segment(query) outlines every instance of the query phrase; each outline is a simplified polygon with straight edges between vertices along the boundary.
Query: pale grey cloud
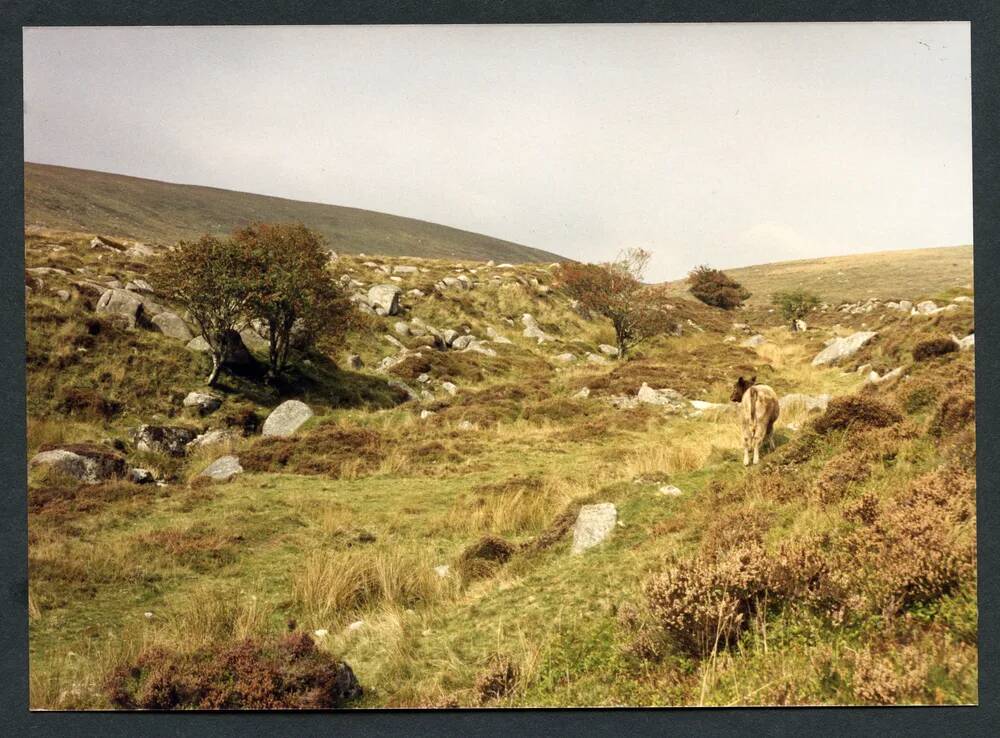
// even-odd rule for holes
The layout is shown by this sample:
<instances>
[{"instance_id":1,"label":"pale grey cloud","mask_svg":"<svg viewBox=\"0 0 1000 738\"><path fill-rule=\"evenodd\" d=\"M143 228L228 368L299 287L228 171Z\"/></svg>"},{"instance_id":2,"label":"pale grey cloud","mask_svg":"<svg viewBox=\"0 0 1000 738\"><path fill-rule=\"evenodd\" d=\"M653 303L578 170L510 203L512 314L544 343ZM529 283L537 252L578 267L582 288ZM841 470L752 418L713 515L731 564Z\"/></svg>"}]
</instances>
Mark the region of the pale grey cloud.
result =
<instances>
[{"instance_id":1,"label":"pale grey cloud","mask_svg":"<svg viewBox=\"0 0 1000 738\"><path fill-rule=\"evenodd\" d=\"M25 158L37 161L375 209L453 225L594 261L608 259L624 247L643 246L655 252L650 277L676 278L698 262L726 266L857 251L968 243L972 241L969 27L964 23L804 24L367 27L57 28L25 29Z\"/></svg>"}]
</instances>

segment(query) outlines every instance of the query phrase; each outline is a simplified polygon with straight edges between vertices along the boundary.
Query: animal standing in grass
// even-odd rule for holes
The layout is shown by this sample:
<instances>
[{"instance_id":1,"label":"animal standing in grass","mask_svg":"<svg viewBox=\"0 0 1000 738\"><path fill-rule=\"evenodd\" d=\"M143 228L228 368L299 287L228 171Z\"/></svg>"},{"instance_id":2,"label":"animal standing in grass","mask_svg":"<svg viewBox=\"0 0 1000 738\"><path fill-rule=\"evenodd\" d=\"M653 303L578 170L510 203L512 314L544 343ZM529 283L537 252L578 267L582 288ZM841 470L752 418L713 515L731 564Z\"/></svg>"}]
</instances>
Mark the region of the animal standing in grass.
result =
<instances>
[{"instance_id":1,"label":"animal standing in grass","mask_svg":"<svg viewBox=\"0 0 1000 738\"><path fill-rule=\"evenodd\" d=\"M773 449L773 427L779 415L780 409L777 395L770 386L756 384L756 375L747 380L740 376L736 383L731 400L740 403L740 421L744 452L744 465L749 465L751 449L753 454L752 464L759 464L759 450L764 441L770 440Z\"/></svg>"}]
</instances>

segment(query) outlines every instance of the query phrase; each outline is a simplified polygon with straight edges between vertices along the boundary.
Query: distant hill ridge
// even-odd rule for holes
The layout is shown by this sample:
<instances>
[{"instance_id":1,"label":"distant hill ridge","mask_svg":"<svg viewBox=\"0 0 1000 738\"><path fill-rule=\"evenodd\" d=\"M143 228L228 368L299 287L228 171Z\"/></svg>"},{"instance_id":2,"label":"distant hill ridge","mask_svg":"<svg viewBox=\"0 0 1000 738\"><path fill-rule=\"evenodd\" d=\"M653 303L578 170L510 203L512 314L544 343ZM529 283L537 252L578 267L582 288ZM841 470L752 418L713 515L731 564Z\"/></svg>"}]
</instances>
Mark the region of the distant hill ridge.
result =
<instances>
[{"instance_id":1,"label":"distant hill ridge","mask_svg":"<svg viewBox=\"0 0 1000 738\"><path fill-rule=\"evenodd\" d=\"M973 247L968 245L873 252L771 263L737 268L722 269L751 292L750 304L759 305L769 303L774 292L800 288L814 293L827 302L846 302L875 298L885 300L930 298L951 290L973 290ZM676 294L687 294L687 283L682 279L666 283L670 292Z\"/></svg>"},{"instance_id":2,"label":"distant hill ridge","mask_svg":"<svg viewBox=\"0 0 1000 738\"><path fill-rule=\"evenodd\" d=\"M323 234L334 251L346 253L522 263L565 261L564 256L484 235L424 221L362 209L288 199L203 186L179 184L110 173L25 162L25 225L99 233L167 245L183 239L194 239L206 233L223 234L252 221L300 222Z\"/></svg>"}]
</instances>

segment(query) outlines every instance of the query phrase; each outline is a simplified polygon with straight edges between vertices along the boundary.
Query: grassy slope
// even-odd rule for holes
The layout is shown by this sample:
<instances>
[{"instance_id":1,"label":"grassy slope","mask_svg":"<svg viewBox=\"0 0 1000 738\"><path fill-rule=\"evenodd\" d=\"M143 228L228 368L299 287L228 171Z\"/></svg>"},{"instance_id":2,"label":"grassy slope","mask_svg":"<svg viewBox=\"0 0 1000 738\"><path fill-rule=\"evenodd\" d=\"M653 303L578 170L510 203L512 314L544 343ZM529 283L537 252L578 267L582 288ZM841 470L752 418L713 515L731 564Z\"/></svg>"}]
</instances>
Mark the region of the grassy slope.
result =
<instances>
[{"instance_id":1,"label":"grassy slope","mask_svg":"<svg viewBox=\"0 0 1000 738\"><path fill-rule=\"evenodd\" d=\"M182 239L194 239L205 233L224 234L253 220L301 222L324 235L333 250L345 253L388 254L504 262L550 262L564 259L556 254L475 233L413 219L359 209L279 198L199 186L176 184L107 173L31 163L25 163L25 225L84 231L169 244Z\"/></svg>"},{"instance_id":2,"label":"grassy slope","mask_svg":"<svg viewBox=\"0 0 1000 738\"><path fill-rule=\"evenodd\" d=\"M751 291L750 305L768 304L774 292L798 288L809 290L830 303L864 300L872 297L883 300L907 299L913 295L933 295L955 289L972 289L973 251L972 245L880 252L773 263L723 270ZM670 283L672 291L682 295L687 289L682 280Z\"/></svg>"},{"instance_id":3,"label":"grassy slope","mask_svg":"<svg viewBox=\"0 0 1000 738\"><path fill-rule=\"evenodd\" d=\"M879 395L907 406L916 436L898 441L893 457L831 499L794 486L799 476L811 483L850 439L837 433L824 440L810 459L787 468L775 489L767 466L747 472L739 465L737 429L730 415L666 416L648 408L617 411L599 401L603 395L632 390L646 377L655 386L675 386L689 397L725 402L732 375L752 369L780 392L848 394L860 386L859 375L808 365L826 336L876 324L884 336L857 358L883 368L911 363L909 352L918 337L968 331L973 317L968 306L939 318L909 318L890 311L867 315L815 314L807 335L790 335L765 310L741 315L772 340L755 351L721 342L732 317L698 305L677 304L709 331L652 342L628 365L561 365L550 358L568 349L579 354L611 339L608 327L575 317L561 295L541 298L506 275L504 283L405 303L409 314L442 326L466 323L480 336L490 324L515 341L495 356L430 352L432 366L415 369L459 384L459 395L426 404L437 413L421 421L419 404L392 405L382 375L323 369L321 356L299 381L319 415L283 467L270 444L251 438L233 445L249 472L231 483L205 487L184 482L224 448L179 461L133 454L133 460L176 475L177 481L163 488L120 485L88 490L75 500L59 481L32 476L30 533L32 705L42 707L106 707L101 675L146 645L185 649L216 639L283 631L289 618L301 628L330 630L323 645L349 661L367 691L362 705L478 705L476 683L492 657L509 657L520 671L516 687L493 704L532 705L847 703L889 701L962 703L976 701L975 580L898 617L871 615L837 623L793 600L749 629L738 647L701 660L676 655L652 662L630 655L631 633L616 612L642 600L642 584L651 576L731 535L743 539L763 519L768 549L805 535L828 534L836 544L862 528L845 515L867 493L889 507L914 479L934 468L954 468L953 452L970 452L968 432L936 442L925 434L949 381L965 376L964 391L971 394L971 353L954 354L910 367L920 403L891 388ZM280 399L245 380L230 380L223 410L205 420L185 416L178 407L184 393L197 387L203 363L160 335L103 329L80 354L72 348L88 313L83 295L61 304L51 294L66 281L50 275L29 296L30 450L47 441L125 438L129 428L156 415L205 428L235 405L265 411ZM582 556L569 556L569 534L542 551L530 545L566 510L587 501L616 502L621 524L606 543ZM53 253L43 238L28 241L28 265L77 266L124 278L141 266L97 259L82 237ZM460 552L486 534L527 546L493 575L473 582L461 574ZM94 389L128 402L125 410L105 422L83 413L68 419L59 402L70 388ZM393 319L376 319L371 333L349 338L371 367L385 353ZM558 340L539 347L502 321L530 311ZM777 460L791 447L805 418L792 414L779 421ZM453 265L424 261L429 272L407 277L403 287L425 286ZM343 261L363 281L380 278L357 260ZM853 573L857 589L879 579L879 571ZM665 481L685 491L678 499L654 494ZM526 265L515 272L549 282L547 270ZM581 385L596 388L586 401L571 397ZM452 567L443 580L432 572L439 563ZM366 623L358 632L344 629L358 618ZM967 541L968 522L953 532Z\"/></svg>"}]
</instances>

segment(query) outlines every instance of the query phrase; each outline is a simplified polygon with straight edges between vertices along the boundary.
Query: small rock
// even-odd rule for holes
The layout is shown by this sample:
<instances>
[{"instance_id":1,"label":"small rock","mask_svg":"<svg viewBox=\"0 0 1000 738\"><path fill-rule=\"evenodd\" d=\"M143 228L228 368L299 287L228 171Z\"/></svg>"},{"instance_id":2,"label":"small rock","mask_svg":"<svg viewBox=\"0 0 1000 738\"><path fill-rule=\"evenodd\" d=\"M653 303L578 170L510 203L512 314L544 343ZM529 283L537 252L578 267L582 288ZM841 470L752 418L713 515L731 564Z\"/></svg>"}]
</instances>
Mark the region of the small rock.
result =
<instances>
[{"instance_id":1,"label":"small rock","mask_svg":"<svg viewBox=\"0 0 1000 738\"><path fill-rule=\"evenodd\" d=\"M219 458L214 461L201 472L199 476L208 478L218 481L227 481L244 471L237 456L229 455Z\"/></svg>"},{"instance_id":2,"label":"small rock","mask_svg":"<svg viewBox=\"0 0 1000 738\"><path fill-rule=\"evenodd\" d=\"M143 468L133 467L128 470L126 477L128 481L137 484L146 484L155 482L155 477L151 471Z\"/></svg>"},{"instance_id":3,"label":"small rock","mask_svg":"<svg viewBox=\"0 0 1000 738\"><path fill-rule=\"evenodd\" d=\"M346 362L349 368L356 370L362 369L364 365L360 356L356 354L349 354L347 357Z\"/></svg>"},{"instance_id":4,"label":"small rock","mask_svg":"<svg viewBox=\"0 0 1000 738\"><path fill-rule=\"evenodd\" d=\"M425 409L421 411L420 416L419 416L422 421L436 414L435 412Z\"/></svg>"},{"instance_id":5,"label":"small rock","mask_svg":"<svg viewBox=\"0 0 1000 738\"><path fill-rule=\"evenodd\" d=\"M449 395L454 396L457 394L458 389L456 385L450 382L442 382L441 386Z\"/></svg>"},{"instance_id":6,"label":"small rock","mask_svg":"<svg viewBox=\"0 0 1000 738\"><path fill-rule=\"evenodd\" d=\"M323 640L329 636L329 631L326 629L318 629L314 631L314 635L318 640Z\"/></svg>"},{"instance_id":7,"label":"small rock","mask_svg":"<svg viewBox=\"0 0 1000 738\"><path fill-rule=\"evenodd\" d=\"M552 357L557 361L568 363L574 361L576 357L573 353L566 352Z\"/></svg>"},{"instance_id":8,"label":"small rock","mask_svg":"<svg viewBox=\"0 0 1000 738\"><path fill-rule=\"evenodd\" d=\"M435 573L441 578L444 578L448 576L450 569L449 565L443 564L444 565L435 566L434 569Z\"/></svg>"},{"instance_id":9,"label":"small rock","mask_svg":"<svg viewBox=\"0 0 1000 738\"><path fill-rule=\"evenodd\" d=\"M196 407L201 415L206 415L211 413L221 407L222 399L212 394L194 391L191 391L184 399L182 403L184 407Z\"/></svg>"},{"instance_id":10,"label":"small rock","mask_svg":"<svg viewBox=\"0 0 1000 738\"><path fill-rule=\"evenodd\" d=\"M476 429L476 426L468 420L462 420L458 425L458 429L468 431Z\"/></svg>"},{"instance_id":11,"label":"small rock","mask_svg":"<svg viewBox=\"0 0 1000 738\"><path fill-rule=\"evenodd\" d=\"M755 348L765 343L767 339L761 334L757 334L745 340L739 345L743 347Z\"/></svg>"},{"instance_id":12,"label":"small rock","mask_svg":"<svg viewBox=\"0 0 1000 738\"><path fill-rule=\"evenodd\" d=\"M607 355L612 356L618 356L619 351L618 351L617 347L606 344L600 344L598 347L600 352Z\"/></svg>"},{"instance_id":13,"label":"small rock","mask_svg":"<svg viewBox=\"0 0 1000 738\"><path fill-rule=\"evenodd\" d=\"M346 629L349 632L355 632L361 629L365 625L364 621L360 620L359 621L355 621L349 624Z\"/></svg>"},{"instance_id":14,"label":"small rock","mask_svg":"<svg viewBox=\"0 0 1000 738\"><path fill-rule=\"evenodd\" d=\"M657 491L657 495L668 496L679 496L683 493L678 487L671 485L662 485Z\"/></svg>"},{"instance_id":15,"label":"small rock","mask_svg":"<svg viewBox=\"0 0 1000 738\"><path fill-rule=\"evenodd\" d=\"M590 387L583 387L571 397L575 399L587 399L590 394Z\"/></svg>"}]
</instances>

